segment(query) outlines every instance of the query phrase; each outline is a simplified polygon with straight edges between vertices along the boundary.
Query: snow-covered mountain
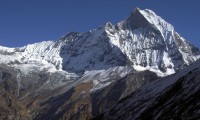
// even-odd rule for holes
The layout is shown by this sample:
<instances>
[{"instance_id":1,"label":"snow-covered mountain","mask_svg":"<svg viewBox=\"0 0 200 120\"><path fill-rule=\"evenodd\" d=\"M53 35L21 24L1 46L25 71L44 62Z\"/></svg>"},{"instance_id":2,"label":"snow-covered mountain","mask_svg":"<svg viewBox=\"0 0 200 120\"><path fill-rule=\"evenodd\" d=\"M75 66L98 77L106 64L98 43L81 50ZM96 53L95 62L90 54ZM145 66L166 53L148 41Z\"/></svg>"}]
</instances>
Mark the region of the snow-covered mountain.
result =
<instances>
[{"instance_id":1,"label":"snow-covered mountain","mask_svg":"<svg viewBox=\"0 0 200 120\"><path fill-rule=\"evenodd\" d=\"M89 31L85 33L80 33L72 32L67 34L57 41L46 41L39 43L32 44L19 48L12 48L0 47L1 58L0 61L2 63L6 63L16 67L21 68L38 65L41 69L44 65L43 69L49 70L50 72L55 71L64 71L81 75L86 71L98 70L107 69L118 66L131 66L138 71L142 70L148 70L156 72L158 75L163 76L169 75L174 73L181 68L186 65L188 65L193 62L199 58L199 50L189 43L176 32L171 24L168 23L160 17L156 15L153 11L147 9L143 10L136 8L127 19L120 22L116 25L112 25L110 22L106 23L103 27ZM27 68L25 71L27 72Z\"/></svg>"},{"instance_id":2,"label":"snow-covered mountain","mask_svg":"<svg viewBox=\"0 0 200 120\"><path fill-rule=\"evenodd\" d=\"M115 103L143 86L168 75L175 73L191 64L200 58L200 50L188 42L176 32L172 25L168 23L152 11L147 9L143 10L136 8L128 18L114 25L109 22L99 28L83 33L71 32L63 36L58 41L45 41L18 48L9 48L0 46L0 88L7 92L9 96L15 96L26 108L30 118L41 120L46 119L88 119L98 115Z\"/></svg>"}]
</instances>

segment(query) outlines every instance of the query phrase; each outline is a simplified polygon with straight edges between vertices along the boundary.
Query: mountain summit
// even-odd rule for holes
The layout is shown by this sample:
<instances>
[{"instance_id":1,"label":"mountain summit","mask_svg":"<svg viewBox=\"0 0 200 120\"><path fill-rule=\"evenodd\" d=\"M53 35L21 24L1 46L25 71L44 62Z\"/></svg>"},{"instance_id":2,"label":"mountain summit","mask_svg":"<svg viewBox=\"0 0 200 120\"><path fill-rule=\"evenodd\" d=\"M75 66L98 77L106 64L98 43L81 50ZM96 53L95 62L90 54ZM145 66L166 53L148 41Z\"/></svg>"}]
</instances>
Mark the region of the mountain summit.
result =
<instances>
[{"instance_id":1,"label":"mountain summit","mask_svg":"<svg viewBox=\"0 0 200 120\"><path fill-rule=\"evenodd\" d=\"M112 25L110 22L105 24L103 27L83 33L71 32L64 36L59 40L55 42L51 41L46 41L25 46L21 48L9 48L1 47L1 58L0 62L4 63L21 68L21 66L32 66L39 65L40 67L44 65L45 70L54 71L60 70L81 75L86 71L108 69L112 67L121 66L131 66L135 69L139 71L148 70L156 72L158 75L163 76L168 75L174 73L181 68L193 62L199 58L199 50L195 47L189 43L176 32L171 24L168 23L160 17L156 15L153 11L148 9L142 10L136 8L126 20L120 22L116 25Z\"/></svg>"}]
</instances>

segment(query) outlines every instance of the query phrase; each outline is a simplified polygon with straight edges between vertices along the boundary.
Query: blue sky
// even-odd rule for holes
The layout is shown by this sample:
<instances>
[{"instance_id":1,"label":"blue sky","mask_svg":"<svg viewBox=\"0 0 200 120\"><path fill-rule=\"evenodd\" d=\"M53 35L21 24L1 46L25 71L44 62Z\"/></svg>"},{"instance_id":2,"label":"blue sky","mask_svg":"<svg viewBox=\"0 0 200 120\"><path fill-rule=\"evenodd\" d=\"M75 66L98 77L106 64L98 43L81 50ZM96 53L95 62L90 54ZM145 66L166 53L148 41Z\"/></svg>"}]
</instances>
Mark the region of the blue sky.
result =
<instances>
[{"instance_id":1,"label":"blue sky","mask_svg":"<svg viewBox=\"0 0 200 120\"><path fill-rule=\"evenodd\" d=\"M186 39L195 45L200 47L200 35L199 31L200 25L200 6L200 0L134 0L0 0L0 45L12 47L19 47L27 44L32 43L38 42L46 40L56 40L66 33L72 31L85 32L91 29L94 29L104 24L109 21L115 24L120 21L128 17L137 5L141 10L146 8L151 9L156 12L156 13L174 26L176 31L182 35Z\"/></svg>"}]
</instances>

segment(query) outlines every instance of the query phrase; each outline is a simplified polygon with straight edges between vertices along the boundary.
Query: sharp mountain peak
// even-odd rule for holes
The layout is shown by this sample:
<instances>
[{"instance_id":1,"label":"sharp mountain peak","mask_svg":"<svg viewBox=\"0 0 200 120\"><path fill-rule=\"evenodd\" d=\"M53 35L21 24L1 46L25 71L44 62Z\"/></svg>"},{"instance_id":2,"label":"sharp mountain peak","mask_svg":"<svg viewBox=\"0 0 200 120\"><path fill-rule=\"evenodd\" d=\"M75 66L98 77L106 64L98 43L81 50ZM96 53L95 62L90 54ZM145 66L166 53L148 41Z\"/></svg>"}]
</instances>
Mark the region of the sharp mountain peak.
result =
<instances>
[{"instance_id":1,"label":"sharp mountain peak","mask_svg":"<svg viewBox=\"0 0 200 120\"><path fill-rule=\"evenodd\" d=\"M21 48L15 49L10 49L2 48L2 58L6 58L5 60L3 59L0 62L10 63L14 64L16 60L21 64L26 63L38 62L39 61L43 63L49 63L54 66L58 70L62 70L78 74L81 73L82 75L85 71L107 69L111 67L120 66L131 66L138 70L147 70L155 71L160 74L160 73L164 73L164 75L172 74L183 66L187 65L199 58L199 52L194 51L194 47L186 41L175 32L173 26L158 16L151 10L146 9L142 10L137 7L131 14L128 18L123 21L119 22L117 25L113 25L109 22L102 27L84 33L72 32L65 35L59 40L55 42L52 41L48 42L43 42L25 46ZM11 59L7 60L8 58L7 53ZM13 58L12 55L17 55Z\"/></svg>"}]
</instances>

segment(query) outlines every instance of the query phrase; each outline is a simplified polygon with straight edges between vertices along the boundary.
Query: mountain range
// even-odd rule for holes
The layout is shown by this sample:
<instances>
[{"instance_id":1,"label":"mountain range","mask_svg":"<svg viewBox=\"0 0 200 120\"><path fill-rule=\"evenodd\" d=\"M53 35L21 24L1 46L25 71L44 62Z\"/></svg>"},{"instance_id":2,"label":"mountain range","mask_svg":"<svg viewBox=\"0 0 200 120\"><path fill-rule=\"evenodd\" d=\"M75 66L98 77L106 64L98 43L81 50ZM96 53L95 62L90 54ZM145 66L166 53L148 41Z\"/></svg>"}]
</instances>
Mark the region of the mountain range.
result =
<instances>
[{"instance_id":1,"label":"mountain range","mask_svg":"<svg viewBox=\"0 0 200 120\"><path fill-rule=\"evenodd\" d=\"M189 103L196 100L200 97L196 96L191 101L189 98L194 95L198 94L199 86L198 77L200 50L196 47L188 42L175 31L174 27L152 11L148 9L142 10L136 8L129 17L115 25L109 22L99 28L82 33L76 32L71 32L63 36L58 41L45 41L16 48L11 48L0 46L0 93L1 97L0 108L0 119L40 120L91 119L123 119L124 114L127 119L147 119L174 118L183 114L189 117L189 111L198 110L199 103ZM183 104L177 103L186 99L187 99ZM174 111L169 111L175 106ZM191 104L194 108L189 108ZM184 97L185 93L189 95ZM196 111L195 114L200 114ZM163 110L160 110L162 106Z\"/></svg>"}]
</instances>

